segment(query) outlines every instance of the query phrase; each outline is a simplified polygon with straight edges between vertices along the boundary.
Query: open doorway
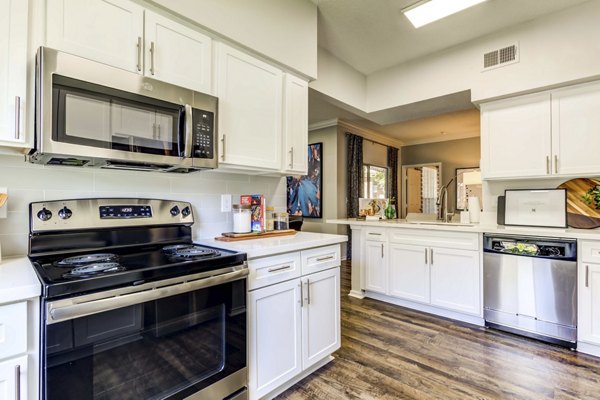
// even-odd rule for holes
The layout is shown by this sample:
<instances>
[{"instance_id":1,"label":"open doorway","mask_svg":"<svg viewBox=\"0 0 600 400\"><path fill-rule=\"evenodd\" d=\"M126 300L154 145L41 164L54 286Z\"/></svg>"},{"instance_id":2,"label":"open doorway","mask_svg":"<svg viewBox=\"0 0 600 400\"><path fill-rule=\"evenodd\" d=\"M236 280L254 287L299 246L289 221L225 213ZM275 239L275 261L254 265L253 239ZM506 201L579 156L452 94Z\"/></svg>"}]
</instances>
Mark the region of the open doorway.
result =
<instances>
[{"instance_id":1,"label":"open doorway","mask_svg":"<svg viewBox=\"0 0 600 400\"><path fill-rule=\"evenodd\" d=\"M439 189L441 174L441 162L436 163L407 165L402 165L402 180L403 184L402 197L402 218L406 218L408 213L437 214L438 208L436 204Z\"/></svg>"}]
</instances>

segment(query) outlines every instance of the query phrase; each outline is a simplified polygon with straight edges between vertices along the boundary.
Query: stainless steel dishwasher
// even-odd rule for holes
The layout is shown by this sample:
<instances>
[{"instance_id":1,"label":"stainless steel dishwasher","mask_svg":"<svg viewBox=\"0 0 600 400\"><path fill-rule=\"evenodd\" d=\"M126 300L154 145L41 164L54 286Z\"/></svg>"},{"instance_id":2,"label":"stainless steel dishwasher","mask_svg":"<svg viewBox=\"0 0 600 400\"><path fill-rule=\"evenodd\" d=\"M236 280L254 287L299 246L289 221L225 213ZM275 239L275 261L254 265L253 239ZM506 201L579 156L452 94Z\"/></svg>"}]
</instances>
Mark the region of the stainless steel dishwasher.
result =
<instances>
[{"instance_id":1,"label":"stainless steel dishwasher","mask_svg":"<svg viewBox=\"0 0 600 400\"><path fill-rule=\"evenodd\" d=\"M577 252L576 240L569 239L525 236L511 236L484 234L484 253L483 257L484 279L484 316L486 326L526 336L571 348L576 348L577 332Z\"/></svg>"}]
</instances>

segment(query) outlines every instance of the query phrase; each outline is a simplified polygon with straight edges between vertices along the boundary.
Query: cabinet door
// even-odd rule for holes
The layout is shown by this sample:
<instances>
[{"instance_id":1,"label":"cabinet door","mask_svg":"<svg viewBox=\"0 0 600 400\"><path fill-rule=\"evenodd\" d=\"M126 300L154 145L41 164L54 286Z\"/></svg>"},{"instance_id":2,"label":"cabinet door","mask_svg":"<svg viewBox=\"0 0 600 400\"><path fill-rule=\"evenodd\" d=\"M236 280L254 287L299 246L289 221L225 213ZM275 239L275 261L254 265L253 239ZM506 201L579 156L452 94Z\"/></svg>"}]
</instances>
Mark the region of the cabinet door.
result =
<instances>
[{"instance_id":1,"label":"cabinet door","mask_svg":"<svg viewBox=\"0 0 600 400\"><path fill-rule=\"evenodd\" d=\"M600 83L592 83L563 89L552 92L552 119L553 173L567 175L600 175L600 158L597 151L600 147Z\"/></svg>"},{"instance_id":2,"label":"cabinet door","mask_svg":"<svg viewBox=\"0 0 600 400\"><path fill-rule=\"evenodd\" d=\"M428 247L402 244L389 244L389 263L390 282L389 295L400 298L418 302L429 303L430 299L429 264L428 265L429 251Z\"/></svg>"},{"instance_id":3,"label":"cabinet door","mask_svg":"<svg viewBox=\"0 0 600 400\"><path fill-rule=\"evenodd\" d=\"M47 46L130 71L142 73L143 41L143 8L135 3L128 0L47 0Z\"/></svg>"},{"instance_id":4,"label":"cabinet door","mask_svg":"<svg viewBox=\"0 0 600 400\"><path fill-rule=\"evenodd\" d=\"M481 315L482 311L480 297L480 273L479 252L439 248L432 248L430 253L431 281L431 304L460 312L477 315Z\"/></svg>"},{"instance_id":5,"label":"cabinet door","mask_svg":"<svg viewBox=\"0 0 600 400\"><path fill-rule=\"evenodd\" d=\"M28 367L28 361L27 356L22 356L22 357L11 359L0 363L0 400L27 399L27 391L28 383L27 379Z\"/></svg>"},{"instance_id":6,"label":"cabinet door","mask_svg":"<svg viewBox=\"0 0 600 400\"><path fill-rule=\"evenodd\" d=\"M302 332L301 323L302 318L301 305L301 283L300 278L248 292L248 299L249 387L251 399L258 399L301 372L302 368L301 337Z\"/></svg>"},{"instance_id":7,"label":"cabinet door","mask_svg":"<svg viewBox=\"0 0 600 400\"><path fill-rule=\"evenodd\" d=\"M289 74L285 74L285 83L284 126L285 137L283 149L284 161L283 169L290 174L306 175L307 171L308 120L308 86L307 82Z\"/></svg>"},{"instance_id":8,"label":"cabinet door","mask_svg":"<svg viewBox=\"0 0 600 400\"><path fill-rule=\"evenodd\" d=\"M482 175L486 178L507 178L545 176L550 174L551 134L551 113L550 94L546 92L481 105Z\"/></svg>"},{"instance_id":9,"label":"cabinet door","mask_svg":"<svg viewBox=\"0 0 600 400\"><path fill-rule=\"evenodd\" d=\"M146 53L145 74L160 80L201 92L212 93L212 42L211 38L194 30L155 13L145 10L145 49Z\"/></svg>"},{"instance_id":10,"label":"cabinet door","mask_svg":"<svg viewBox=\"0 0 600 400\"><path fill-rule=\"evenodd\" d=\"M262 170L281 170L282 110L282 71L255 58L223 44L219 44L217 91L219 99L219 115L220 163Z\"/></svg>"},{"instance_id":11,"label":"cabinet door","mask_svg":"<svg viewBox=\"0 0 600 400\"><path fill-rule=\"evenodd\" d=\"M304 283L304 294L305 298L303 310L302 327L302 337L303 369L306 369L332 353L340 347L341 342L340 299L340 271L337 267L329 270L309 275L302 279Z\"/></svg>"},{"instance_id":12,"label":"cabinet door","mask_svg":"<svg viewBox=\"0 0 600 400\"><path fill-rule=\"evenodd\" d=\"M579 291L578 322L578 340L587 342L593 344L600 345L600 264L592 264L584 263L579 274Z\"/></svg>"},{"instance_id":13,"label":"cabinet door","mask_svg":"<svg viewBox=\"0 0 600 400\"><path fill-rule=\"evenodd\" d=\"M27 31L28 1L22 0L0 0L0 142L4 145L18 145L25 142L25 132L27 53Z\"/></svg>"},{"instance_id":14,"label":"cabinet door","mask_svg":"<svg viewBox=\"0 0 600 400\"><path fill-rule=\"evenodd\" d=\"M382 242L374 241L366 241L365 250L365 289L371 291L386 294L387 292L388 273L386 251L387 253L387 244Z\"/></svg>"}]
</instances>

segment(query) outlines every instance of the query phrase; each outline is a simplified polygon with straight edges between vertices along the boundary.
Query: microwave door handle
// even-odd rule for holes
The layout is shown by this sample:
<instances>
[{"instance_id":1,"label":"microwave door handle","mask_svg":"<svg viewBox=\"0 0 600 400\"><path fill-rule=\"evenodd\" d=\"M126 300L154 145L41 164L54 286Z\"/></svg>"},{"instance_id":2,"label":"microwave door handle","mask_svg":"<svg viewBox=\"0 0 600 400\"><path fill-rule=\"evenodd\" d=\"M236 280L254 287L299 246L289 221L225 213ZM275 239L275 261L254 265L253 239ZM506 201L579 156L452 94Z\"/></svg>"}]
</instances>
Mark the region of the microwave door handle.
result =
<instances>
[{"instance_id":1,"label":"microwave door handle","mask_svg":"<svg viewBox=\"0 0 600 400\"><path fill-rule=\"evenodd\" d=\"M185 123L184 130L184 158L192 158L192 136L193 130L192 109L191 105L187 104L185 106L185 115L184 119Z\"/></svg>"}]
</instances>

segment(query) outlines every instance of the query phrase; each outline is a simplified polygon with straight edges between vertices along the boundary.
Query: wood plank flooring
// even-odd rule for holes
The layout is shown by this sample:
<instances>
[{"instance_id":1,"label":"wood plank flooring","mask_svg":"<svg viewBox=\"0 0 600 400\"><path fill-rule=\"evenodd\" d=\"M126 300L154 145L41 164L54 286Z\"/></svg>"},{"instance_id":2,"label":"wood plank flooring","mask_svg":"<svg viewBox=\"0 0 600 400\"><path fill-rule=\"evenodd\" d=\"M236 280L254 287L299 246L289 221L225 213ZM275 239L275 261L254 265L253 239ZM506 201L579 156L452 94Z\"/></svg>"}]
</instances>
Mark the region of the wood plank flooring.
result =
<instances>
[{"instance_id":1,"label":"wood plank flooring","mask_svg":"<svg viewBox=\"0 0 600 400\"><path fill-rule=\"evenodd\" d=\"M600 399L600 359L525 338L437 317L370 299L360 300L346 296L350 289L350 262L342 264L341 306L342 310L342 347L334 354L335 360L280 395L276 399L333 399L566 399Z\"/></svg>"}]
</instances>

